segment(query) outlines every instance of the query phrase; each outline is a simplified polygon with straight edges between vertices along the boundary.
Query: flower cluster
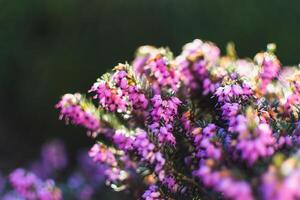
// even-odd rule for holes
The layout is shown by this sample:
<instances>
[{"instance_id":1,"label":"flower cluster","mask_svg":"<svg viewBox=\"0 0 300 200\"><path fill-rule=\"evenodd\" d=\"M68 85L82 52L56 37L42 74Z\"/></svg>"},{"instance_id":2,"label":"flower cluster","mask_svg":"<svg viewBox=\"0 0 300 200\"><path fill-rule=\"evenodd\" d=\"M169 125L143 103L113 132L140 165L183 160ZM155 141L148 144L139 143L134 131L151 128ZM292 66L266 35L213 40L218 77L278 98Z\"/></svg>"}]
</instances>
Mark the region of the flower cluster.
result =
<instances>
[{"instance_id":1,"label":"flower cluster","mask_svg":"<svg viewBox=\"0 0 300 200\"><path fill-rule=\"evenodd\" d=\"M219 48L212 43L208 42L204 42L198 39L197 39L190 43L186 44L183 48L182 54L177 57L175 61L179 72L181 75L181 79L186 88L192 90L198 90L203 89L203 94L206 94L215 90L218 84L218 81L213 80L209 78L211 67L217 63L219 56L220 52Z\"/></svg>"},{"instance_id":2,"label":"flower cluster","mask_svg":"<svg viewBox=\"0 0 300 200\"><path fill-rule=\"evenodd\" d=\"M107 183L115 183L123 181L128 178L129 174L125 170L121 170L118 166L118 161L116 157L117 152L113 152L113 151L103 144L95 144L91 149L89 152L89 156L92 158L94 162L97 162L106 166L106 170L104 172L106 179Z\"/></svg>"},{"instance_id":3,"label":"flower cluster","mask_svg":"<svg viewBox=\"0 0 300 200\"><path fill-rule=\"evenodd\" d=\"M228 45L227 54L222 56L220 50L215 44L197 39L183 46L182 54L175 57L168 49L145 46L139 48L132 64L118 64L111 72L104 75L94 84L89 92L93 93L98 105L93 105L89 99L82 98L78 95L65 95L57 105L62 117L74 124L83 126L89 131L96 132L95 137L96 143L89 153L93 160L104 165L107 182L114 190L133 190L143 198L148 200L157 199L244 199L248 200L257 199L270 200L299 199L300 195L295 186L300 183L299 167L300 131L299 111L300 105L300 67L282 67L275 53L275 44L269 44L265 52L260 52L253 58L238 58L233 44ZM148 189L144 192L133 185L134 176L139 178L141 187Z\"/></svg>"},{"instance_id":4,"label":"flower cluster","mask_svg":"<svg viewBox=\"0 0 300 200\"><path fill-rule=\"evenodd\" d=\"M260 83L259 88L261 93L265 93L267 91L267 87L271 81L277 77L280 70L280 62L275 55L271 52L267 52L265 53L260 53L256 55L254 59L258 64L261 68L260 77ZM272 45L271 43L270 46Z\"/></svg>"},{"instance_id":5,"label":"flower cluster","mask_svg":"<svg viewBox=\"0 0 300 200\"><path fill-rule=\"evenodd\" d=\"M238 133L237 140L236 149L240 152L241 158L247 161L250 165L256 162L259 157L266 157L272 155L274 152L275 139L272 135L272 131L269 125L265 123L256 122L255 116L250 116L253 114L248 112L246 117L242 115L237 116L236 124L233 124L232 131Z\"/></svg>"},{"instance_id":6,"label":"flower cluster","mask_svg":"<svg viewBox=\"0 0 300 200\"><path fill-rule=\"evenodd\" d=\"M104 109L113 112L126 113L131 111L132 109L137 110L142 109L146 109L148 104L148 100L147 99L137 84L138 81L132 72L128 65L120 64L114 68L115 73L111 75L106 75L109 77L104 77L93 85L89 92L95 93L94 98L98 99L100 106Z\"/></svg>"},{"instance_id":7,"label":"flower cluster","mask_svg":"<svg viewBox=\"0 0 300 200\"><path fill-rule=\"evenodd\" d=\"M161 196L160 192L158 190L158 186L154 185L152 185L148 188L149 189L145 191L142 197L144 198L142 199L149 200L160 200L162 199Z\"/></svg>"},{"instance_id":8,"label":"flower cluster","mask_svg":"<svg viewBox=\"0 0 300 200\"><path fill-rule=\"evenodd\" d=\"M99 117L96 112L96 109L90 104L84 101L82 96L78 93L74 94L66 94L62 97L61 101L55 107L61 110L60 118L63 119L63 118L68 122L70 121L72 124L81 126L85 127L88 131L93 132L97 132L100 127L100 124Z\"/></svg>"},{"instance_id":9,"label":"flower cluster","mask_svg":"<svg viewBox=\"0 0 300 200\"><path fill-rule=\"evenodd\" d=\"M159 94L163 88L170 89L174 90L172 91L177 91L179 83L179 76L178 72L174 66L169 61L165 56L161 54L157 54L153 59L148 60L147 64L144 67L144 72L149 81L152 86L154 93Z\"/></svg>"},{"instance_id":10,"label":"flower cluster","mask_svg":"<svg viewBox=\"0 0 300 200\"><path fill-rule=\"evenodd\" d=\"M282 156L280 154L276 155L275 160L274 158L275 163L269 167L267 171L263 174L261 190L264 190L263 197L266 199L286 199L288 200L297 199L300 197L300 193L296 186L299 184L300 177L299 158L299 152L297 154L285 160L282 160Z\"/></svg>"},{"instance_id":11,"label":"flower cluster","mask_svg":"<svg viewBox=\"0 0 300 200\"><path fill-rule=\"evenodd\" d=\"M15 171L10 174L10 181L12 185L19 194L26 199L31 200L61 200L62 198L60 189L56 188L54 182L55 181L49 180L43 181L40 179L34 174L30 172L26 172L25 170L20 168L21 169L16 169Z\"/></svg>"},{"instance_id":12,"label":"flower cluster","mask_svg":"<svg viewBox=\"0 0 300 200\"><path fill-rule=\"evenodd\" d=\"M141 157L142 160L144 160L149 163L154 165L154 170L158 175L158 176L162 181L164 178L164 173L163 169L165 162L165 160L162 155L161 152L157 151L155 151L155 145L149 141L146 131L140 130L137 134L136 138L133 144L134 148Z\"/></svg>"},{"instance_id":13,"label":"flower cluster","mask_svg":"<svg viewBox=\"0 0 300 200\"><path fill-rule=\"evenodd\" d=\"M207 163L203 164L198 170L194 172L194 175L201 179L204 185L209 188L213 188L216 191L222 193L225 198L238 200L239 199L252 200L253 198L250 186L249 185L246 181L242 181L236 180L228 170L212 170L210 165L212 165L211 160L208 160Z\"/></svg>"},{"instance_id":14,"label":"flower cluster","mask_svg":"<svg viewBox=\"0 0 300 200\"><path fill-rule=\"evenodd\" d=\"M158 139L161 144L168 143L175 145L176 143L175 138L172 133L173 129L173 125L174 119L177 116L178 112L178 107L181 103L181 101L176 97L172 97L168 99L163 100L161 96L162 95L155 95L151 100L153 107L150 114L152 121L150 125L149 126L152 132L156 135L157 135Z\"/></svg>"}]
</instances>

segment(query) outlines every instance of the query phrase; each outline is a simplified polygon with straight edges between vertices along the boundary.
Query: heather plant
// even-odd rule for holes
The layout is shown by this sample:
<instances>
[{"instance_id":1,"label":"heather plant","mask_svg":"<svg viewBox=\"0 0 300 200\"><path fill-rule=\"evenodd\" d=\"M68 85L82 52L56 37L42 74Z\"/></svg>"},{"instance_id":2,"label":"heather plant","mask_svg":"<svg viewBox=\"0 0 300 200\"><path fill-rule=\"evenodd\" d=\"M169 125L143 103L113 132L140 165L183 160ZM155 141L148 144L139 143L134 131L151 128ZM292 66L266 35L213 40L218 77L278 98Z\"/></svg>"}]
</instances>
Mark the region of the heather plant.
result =
<instances>
[{"instance_id":1,"label":"heather plant","mask_svg":"<svg viewBox=\"0 0 300 200\"><path fill-rule=\"evenodd\" d=\"M256 54L253 59L237 57L233 44L228 45L226 55L222 56L220 50L215 44L197 39L183 46L182 54L174 57L170 49L145 46L139 48L132 63L118 64L109 72L101 76L92 86L87 95L77 93L64 95L56 106L60 111L60 118L69 123L85 128L89 136L95 140L95 145L89 150L89 155L94 161L105 166L104 176L107 184L117 191L124 190L134 191L143 199L149 200L176 199L241 199L246 200L259 199L284 200L300 199L300 153L299 149L300 139L299 114L300 94L300 67L283 67L275 54L276 45L269 44L266 51ZM140 178L140 187L131 186L136 177Z\"/></svg>"}]
</instances>

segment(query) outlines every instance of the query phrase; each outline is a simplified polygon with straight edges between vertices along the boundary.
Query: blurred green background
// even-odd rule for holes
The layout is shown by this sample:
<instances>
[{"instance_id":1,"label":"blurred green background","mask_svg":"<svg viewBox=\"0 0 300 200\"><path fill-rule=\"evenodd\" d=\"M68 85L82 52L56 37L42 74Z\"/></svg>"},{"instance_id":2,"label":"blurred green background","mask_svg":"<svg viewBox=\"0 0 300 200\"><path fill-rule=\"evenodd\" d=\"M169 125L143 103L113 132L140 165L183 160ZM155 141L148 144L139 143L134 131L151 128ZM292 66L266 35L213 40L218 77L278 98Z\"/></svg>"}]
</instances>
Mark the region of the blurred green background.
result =
<instances>
[{"instance_id":1,"label":"blurred green background","mask_svg":"<svg viewBox=\"0 0 300 200\"><path fill-rule=\"evenodd\" d=\"M69 126L58 120L58 113L53 107L62 94L69 92L86 92L95 80L104 72L119 62L131 61L135 50L139 45L149 44L160 46L168 46L178 55L183 44L197 38L213 41L223 49L228 41L234 41L239 55L253 57L257 51L265 49L266 44L270 42L276 42L278 47L277 54L284 64L297 64L300 60L299 54L300 50L300 0L294 0L285 1L279 0L177 0L48 0L0 0L0 170L9 170L22 164L38 155L41 144L49 138L58 137L63 138L71 152L81 147L90 146L94 141L85 136L85 130Z\"/></svg>"}]
</instances>

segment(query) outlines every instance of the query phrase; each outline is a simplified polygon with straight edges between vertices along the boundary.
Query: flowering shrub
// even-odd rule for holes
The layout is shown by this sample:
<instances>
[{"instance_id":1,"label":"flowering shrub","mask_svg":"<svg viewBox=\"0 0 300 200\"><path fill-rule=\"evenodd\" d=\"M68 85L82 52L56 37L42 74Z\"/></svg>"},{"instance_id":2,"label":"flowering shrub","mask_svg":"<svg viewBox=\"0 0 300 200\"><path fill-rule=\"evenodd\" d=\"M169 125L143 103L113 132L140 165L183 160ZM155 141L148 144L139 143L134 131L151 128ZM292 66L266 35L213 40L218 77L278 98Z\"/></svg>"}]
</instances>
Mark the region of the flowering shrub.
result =
<instances>
[{"instance_id":1,"label":"flowering shrub","mask_svg":"<svg viewBox=\"0 0 300 200\"><path fill-rule=\"evenodd\" d=\"M259 53L252 59L241 59L237 57L232 44L227 47L227 55L221 57L220 50L215 44L197 39L185 45L181 54L176 57L167 49L148 46L140 47L132 64L119 64L110 72L98 79L88 92L93 99L78 93L64 95L56 106L60 111L60 118L87 129L88 135L95 138L96 143L89 152L94 161L106 166L105 175L106 183L116 190L136 190L142 199L150 200L171 199L273 199L300 199L300 153L299 149L300 139L299 109L300 99L300 69L296 67L283 67L274 53L275 45L269 44L266 51ZM141 177L140 185L147 189L143 192L131 185L133 177Z\"/></svg>"}]
</instances>

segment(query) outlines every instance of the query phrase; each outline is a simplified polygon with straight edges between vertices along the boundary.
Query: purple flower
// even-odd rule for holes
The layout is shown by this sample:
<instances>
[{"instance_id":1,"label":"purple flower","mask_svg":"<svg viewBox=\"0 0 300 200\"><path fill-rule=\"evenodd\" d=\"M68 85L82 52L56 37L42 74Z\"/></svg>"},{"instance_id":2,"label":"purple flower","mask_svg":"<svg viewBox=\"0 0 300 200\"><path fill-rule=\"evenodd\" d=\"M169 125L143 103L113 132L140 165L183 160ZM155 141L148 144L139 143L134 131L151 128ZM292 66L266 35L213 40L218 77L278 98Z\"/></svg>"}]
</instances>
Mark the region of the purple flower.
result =
<instances>
[{"instance_id":1,"label":"purple flower","mask_svg":"<svg viewBox=\"0 0 300 200\"><path fill-rule=\"evenodd\" d=\"M257 121L258 119L246 117L242 115L238 115L236 119L237 119L235 124L231 124L232 127L231 130L238 133L238 138L236 148L241 154L241 158L246 161L251 165L255 163L260 157L266 157L272 155L274 152L275 139L272 135L272 131L269 125L265 123L258 123Z\"/></svg>"},{"instance_id":2,"label":"purple flower","mask_svg":"<svg viewBox=\"0 0 300 200\"><path fill-rule=\"evenodd\" d=\"M129 151L133 149L133 138L130 137L125 135L126 134L121 131L116 131L113 137L114 144L115 143L118 147L118 148L125 151L125 152Z\"/></svg>"},{"instance_id":3,"label":"purple flower","mask_svg":"<svg viewBox=\"0 0 300 200\"><path fill-rule=\"evenodd\" d=\"M227 120L232 121L232 118L235 118L238 114L240 112L241 106L237 103L225 103L225 104L221 106L222 116L223 119Z\"/></svg>"},{"instance_id":4,"label":"purple flower","mask_svg":"<svg viewBox=\"0 0 300 200\"><path fill-rule=\"evenodd\" d=\"M252 193L250 185L246 182L233 179L229 173L225 171L215 171L208 166L206 165L201 165L199 169L195 171L194 172L194 176L198 177L203 183L206 187L212 188L217 191L221 193L225 198L235 200L243 199L248 200L252 200L254 199Z\"/></svg>"},{"instance_id":5,"label":"purple flower","mask_svg":"<svg viewBox=\"0 0 300 200\"><path fill-rule=\"evenodd\" d=\"M298 106L300 105L300 92L299 92L296 90L295 92L287 96L285 100L283 102L281 106L281 108L283 112L283 116L286 117L290 117L292 113L298 110Z\"/></svg>"},{"instance_id":6,"label":"purple flower","mask_svg":"<svg viewBox=\"0 0 300 200\"><path fill-rule=\"evenodd\" d=\"M191 112L190 110L182 114L181 119L180 117L180 122L182 123L184 130L189 138L190 136L191 138L191 134L193 127L194 129L194 125L192 121L191 120Z\"/></svg>"},{"instance_id":7,"label":"purple flower","mask_svg":"<svg viewBox=\"0 0 300 200\"><path fill-rule=\"evenodd\" d=\"M95 108L90 105L83 106L82 103L82 98L80 94L76 93L77 94L66 94L62 97L60 101L56 106L56 108L60 109L60 119L65 119L68 123L69 121L73 124L82 126L86 128L91 132L96 132L99 130L100 126L100 122L99 118L96 114Z\"/></svg>"},{"instance_id":8,"label":"purple flower","mask_svg":"<svg viewBox=\"0 0 300 200\"><path fill-rule=\"evenodd\" d=\"M173 177L175 176L171 176L170 175L166 176L162 182L169 190L173 192L177 192L177 191L179 187L178 183L177 183L175 178Z\"/></svg>"},{"instance_id":9,"label":"purple flower","mask_svg":"<svg viewBox=\"0 0 300 200\"><path fill-rule=\"evenodd\" d=\"M144 69L145 71L146 76L151 84L151 88L152 87L155 94L160 94L163 89L170 89L175 92L178 90L179 86L179 75L177 70L174 65L171 64L165 56L161 54L157 54L154 58L150 59Z\"/></svg>"},{"instance_id":10,"label":"purple flower","mask_svg":"<svg viewBox=\"0 0 300 200\"><path fill-rule=\"evenodd\" d=\"M123 181L128 178L128 173L126 171L119 169L121 168L115 167L109 167L105 170L106 182L109 184L113 183L117 183Z\"/></svg>"},{"instance_id":11,"label":"purple flower","mask_svg":"<svg viewBox=\"0 0 300 200\"><path fill-rule=\"evenodd\" d=\"M40 179L34 174L30 172L26 172L25 170L21 169L17 169L11 173L9 177L11 183L14 188L20 195L26 199L31 200L60 200L62 199L61 192L58 188L55 187L54 181L50 180L43 181Z\"/></svg>"},{"instance_id":12,"label":"purple flower","mask_svg":"<svg viewBox=\"0 0 300 200\"><path fill-rule=\"evenodd\" d=\"M159 191L157 186L155 185L151 185L144 193L142 196L143 199L146 200L164 200L164 199Z\"/></svg>"},{"instance_id":13,"label":"purple flower","mask_svg":"<svg viewBox=\"0 0 300 200\"><path fill-rule=\"evenodd\" d=\"M205 83L203 83L204 88L204 93L206 94L210 91L214 91L214 87L211 81L205 78L209 78L209 68L214 65L215 65L219 57L220 51L218 47L211 43L207 42L203 42L197 39L192 42L187 44L183 47L183 51L180 56L177 57L175 62L179 66L180 74L181 74L180 78L184 85L193 90L199 89L202 85L201 83L205 80Z\"/></svg>"},{"instance_id":14,"label":"purple flower","mask_svg":"<svg viewBox=\"0 0 300 200\"><path fill-rule=\"evenodd\" d=\"M144 70L145 66L149 60L149 59L153 57L162 51L164 50L162 49L158 49L152 46L148 46L142 46L137 49L136 56L133 62L132 63L133 68L135 72L139 75L143 74L145 69Z\"/></svg>"},{"instance_id":15,"label":"purple flower","mask_svg":"<svg viewBox=\"0 0 300 200\"><path fill-rule=\"evenodd\" d=\"M214 82L210 79L209 78L205 78L203 81L203 86L202 84L203 90L203 95L208 95L210 93L214 93L219 86L220 88L220 82L218 81Z\"/></svg>"},{"instance_id":16,"label":"purple flower","mask_svg":"<svg viewBox=\"0 0 300 200\"><path fill-rule=\"evenodd\" d=\"M95 93L94 98L98 99L100 106L106 110L113 112L118 112L123 113L130 112L132 107L135 111L138 110L142 110L147 108L148 104L148 100L145 95L136 83L137 81L132 73L129 69L129 66L120 64L115 67L115 73L111 75L108 80L100 80L93 85L89 92Z\"/></svg>"},{"instance_id":17,"label":"purple flower","mask_svg":"<svg viewBox=\"0 0 300 200\"><path fill-rule=\"evenodd\" d=\"M110 166L117 166L117 162L115 157L112 151L105 146L106 145L100 144L94 144L94 146L90 149L89 154L90 157L93 158L93 161L109 165Z\"/></svg>"},{"instance_id":18,"label":"purple flower","mask_svg":"<svg viewBox=\"0 0 300 200\"><path fill-rule=\"evenodd\" d=\"M298 187L297 187L300 183L300 170L298 161L299 157L297 156L293 156L281 163L281 165L277 167L273 165L269 166L268 170L262 175L261 180L262 184L260 188L260 191L262 195L263 199L268 200L268 199L277 200L292 200L300 198L300 192Z\"/></svg>"},{"instance_id":19,"label":"purple flower","mask_svg":"<svg viewBox=\"0 0 300 200\"><path fill-rule=\"evenodd\" d=\"M137 134L136 132L136 137L133 143L134 150L136 150L139 155L140 155L142 160L152 165L154 165L154 169L155 171L158 175L161 180L164 178L164 173L163 168L165 164L166 161L165 160L160 152L155 150L155 146L152 142L151 144L150 140L149 140L146 132L142 130L138 130Z\"/></svg>"},{"instance_id":20,"label":"purple flower","mask_svg":"<svg viewBox=\"0 0 300 200\"><path fill-rule=\"evenodd\" d=\"M149 127L154 134L157 135L158 139L162 144L167 143L175 145L176 143L175 137L174 137L172 133L173 131L173 125L174 117L176 117L178 111L178 107L181 103L181 102L178 98L174 97L172 97L168 99L163 100L161 96L159 95L155 95L151 100L153 107L150 113L152 121Z\"/></svg>"},{"instance_id":21,"label":"purple flower","mask_svg":"<svg viewBox=\"0 0 300 200\"><path fill-rule=\"evenodd\" d=\"M217 160L221 159L221 144L216 141L212 141L215 136L216 138L217 128L215 124L209 124L202 130L202 134L199 134L194 137L194 144L197 151L196 156L197 157L200 159L207 158L212 158Z\"/></svg>"},{"instance_id":22,"label":"purple flower","mask_svg":"<svg viewBox=\"0 0 300 200\"><path fill-rule=\"evenodd\" d=\"M217 88L217 90L215 92L216 97L218 98L218 102L222 103L231 102L245 101L246 100L252 95L252 91L250 86L246 83L241 84L243 85L237 84L227 85Z\"/></svg>"},{"instance_id":23,"label":"purple flower","mask_svg":"<svg viewBox=\"0 0 300 200\"><path fill-rule=\"evenodd\" d=\"M146 96L135 86L131 86L128 88L128 92L129 102L130 100L135 111L136 110L142 110L147 108L148 106L148 100Z\"/></svg>"},{"instance_id":24,"label":"purple flower","mask_svg":"<svg viewBox=\"0 0 300 200\"><path fill-rule=\"evenodd\" d=\"M93 97L97 99L98 99L99 103L103 108L112 112L118 111L119 112L125 112L127 108L128 104L128 101L127 103L125 95L122 91L122 90L114 88L110 88L107 83L103 82L95 82L90 91L95 93L97 94Z\"/></svg>"},{"instance_id":25,"label":"purple flower","mask_svg":"<svg viewBox=\"0 0 300 200\"><path fill-rule=\"evenodd\" d=\"M277 77L281 66L280 67L280 62L277 58L276 56L271 53L267 52L263 53L258 53L254 58L258 64L261 68L260 79L261 83L260 84L260 92L264 94L265 93L267 89L267 85L276 77Z\"/></svg>"},{"instance_id":26,"label":"purple flower","mask_svg":"<svg viewBox=\"0 0 300 200\"><path fill-rule=\"evenodd\" d=\"M106 168L104 171L105 176L106 180L106 183L109 184L115 183L116 184L123 181L129 177L129 175L127 171L122 169L118 165L117 159L112 151L113 150L108 149L105 145L101 144L95 144L91 149L89 152L89 156L92 157L94 162L97 162L106 166Z\"/></svg>"}]
</instances>

